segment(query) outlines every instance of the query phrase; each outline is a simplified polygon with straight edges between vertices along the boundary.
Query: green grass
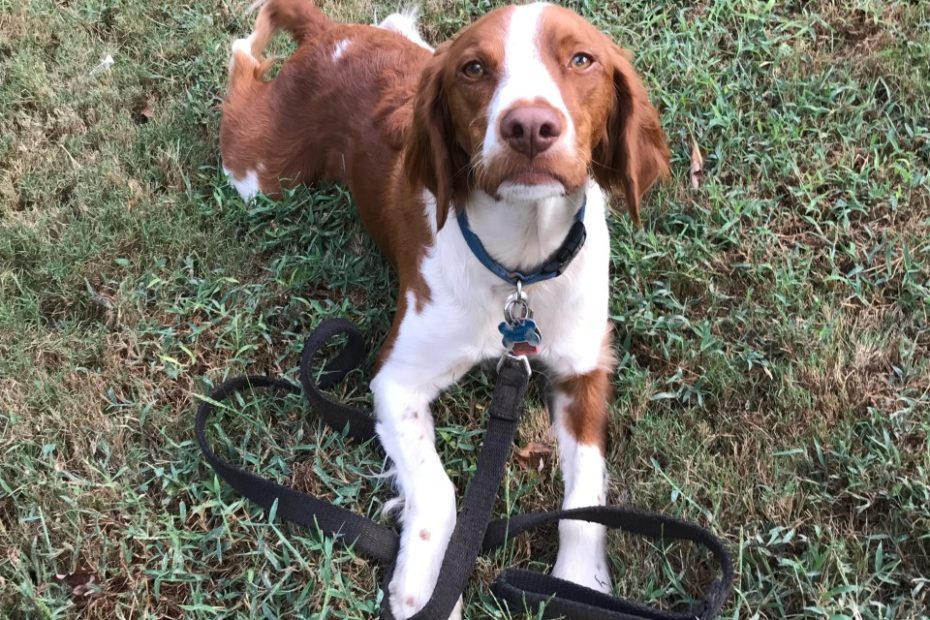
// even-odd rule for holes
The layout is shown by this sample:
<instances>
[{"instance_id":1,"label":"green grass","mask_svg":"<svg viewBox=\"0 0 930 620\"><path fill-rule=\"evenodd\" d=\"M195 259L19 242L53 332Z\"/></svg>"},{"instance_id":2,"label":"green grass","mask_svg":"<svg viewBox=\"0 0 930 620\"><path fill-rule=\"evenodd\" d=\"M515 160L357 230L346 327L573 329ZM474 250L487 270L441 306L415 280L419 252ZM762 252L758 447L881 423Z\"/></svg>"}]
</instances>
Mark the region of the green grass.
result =
<instances>
[{"instance_id":1,"label":"green grass","mask_svg":"<svg viewBox=\"0 0 930 620\"><path fill-rule=\"evenodd\" d=\"M728 539L739 574L726 618L927 618L930 598L930 5L926 0L633 2L573 2L573 6L634 51L669 136L675 180L650 195L639 231L623 217L613 218L612 308L619 360L611 426L610 499L694 519ZM197 451L192 431L197 396L225 377L245 371L294 374L301 337L326 316L345 316L360 324L375 348L390 324L394 279L357 222L349 197L341 188L300 189L280 203L243 204L222 180L216 129L229 41L249 31L244 2L0 0L0 616L7 618L372 617L381 570L338 544L269 519L214 478ZM259 470L373 516L389 496L379 452L320 429L299 399L259 398L226 411L228 431L213 433L220 451L236 448ZM678 607L707 573L691 548L657 547L617 536L612 541L618 593ZM442 455L460 490L473 470L481 409L489 397L488 377L476 372L436 404ZM505 617L483 585L508 563L544 570L555 554L549 530L481 559L466 597L469 617ZM527 472L513 464L499 509L523 511L557 506L560 485L556 471ZM492 4L426 0L423 30L436 42L491 8ZM355 1L326 7L343 18L367 21L396 7ZM536 393L519 441L548 441L542 399ZM692 140L705 153L705 185L692 191L686 176ZM371 360L341 396L364 402Z\"/></svg>"}]
</instances>

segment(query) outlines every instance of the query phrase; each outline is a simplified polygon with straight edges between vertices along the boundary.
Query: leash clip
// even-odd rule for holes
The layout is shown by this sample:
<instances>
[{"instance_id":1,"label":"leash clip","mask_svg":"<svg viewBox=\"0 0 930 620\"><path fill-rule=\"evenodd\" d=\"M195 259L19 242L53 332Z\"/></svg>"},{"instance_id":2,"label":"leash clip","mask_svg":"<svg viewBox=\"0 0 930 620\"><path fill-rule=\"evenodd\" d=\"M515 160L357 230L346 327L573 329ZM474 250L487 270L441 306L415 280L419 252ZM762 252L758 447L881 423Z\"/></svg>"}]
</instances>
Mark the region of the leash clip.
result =
<instances>
[{"instance_id":1,"label":"leash clip","mask_svg":"<svg viewBox=\"0 0 930 620\"><path fill-rule=\"evenodd\" d=\"M496 367L496 370L499 374L505 363L509 362L522 363L528 377L530 377L532 373L531 366L528 357L525 355L515 355L510 352L505 352L499 360Z\"/></svg>"}]
</instances>

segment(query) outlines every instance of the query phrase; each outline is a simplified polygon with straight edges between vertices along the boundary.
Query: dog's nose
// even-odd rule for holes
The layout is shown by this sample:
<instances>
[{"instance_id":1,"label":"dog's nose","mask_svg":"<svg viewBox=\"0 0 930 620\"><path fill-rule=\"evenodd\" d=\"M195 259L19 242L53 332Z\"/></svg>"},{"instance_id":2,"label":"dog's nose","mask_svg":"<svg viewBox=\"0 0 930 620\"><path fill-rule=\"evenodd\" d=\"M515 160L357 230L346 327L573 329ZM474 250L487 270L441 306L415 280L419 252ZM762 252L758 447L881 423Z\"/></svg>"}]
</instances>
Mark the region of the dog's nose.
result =
<instances>
[{"instance_id":1,"label":"dog's nose","mask_svg":"<svg viewBox=\"0 0 930 620\"><path fill-rule=\"evenodd\" d=\"M500 121L500 133L503 139L516 151L532 159L536 155L545 151L555 143L562 131L562 125L558 113L551 108L539 106L521 106L508 111Z\"/></svg>"}]
</instances>

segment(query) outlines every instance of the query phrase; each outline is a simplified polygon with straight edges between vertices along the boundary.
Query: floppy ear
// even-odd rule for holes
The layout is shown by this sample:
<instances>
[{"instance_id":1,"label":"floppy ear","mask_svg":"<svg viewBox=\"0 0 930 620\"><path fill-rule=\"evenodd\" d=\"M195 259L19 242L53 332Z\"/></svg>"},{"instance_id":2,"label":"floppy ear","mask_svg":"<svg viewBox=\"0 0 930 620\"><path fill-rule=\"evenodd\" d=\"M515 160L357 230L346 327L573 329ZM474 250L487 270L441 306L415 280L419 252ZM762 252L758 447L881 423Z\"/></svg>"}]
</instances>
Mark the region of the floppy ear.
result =
<instances>
[{"instance_id":1,"label":"floppy ear","mask_svg":"<svg viewBox=\"0 0 930 620\"><path fill-rule=\"evenodd\" d=\"M440 46L421 74L414 102L413 120L405 146L405 171L411 183L424 185L436 198L437 231L443 227L453 200L461 193L457 189L456 177L467 161L467 157L455 139L455 132L444 91L443 74L446 46Z\"/></svg>"},{"instance_id":2,"label":"floppy ear","mask_svg":"<svg viewBox=\"0 0 930 620\"><path fill-rule=\"evenodd\" d=\"M630 61L631 53L612 44L611 62L613 66L614 99L604 135L594 150L593 172L598 184L612 191L623 193L629 213L635 223L639 224L640 200L658 179L668 174L669 153L665 135L661 128L657 111L651 104L641 81Z\"/></svg>"}]
</instances>

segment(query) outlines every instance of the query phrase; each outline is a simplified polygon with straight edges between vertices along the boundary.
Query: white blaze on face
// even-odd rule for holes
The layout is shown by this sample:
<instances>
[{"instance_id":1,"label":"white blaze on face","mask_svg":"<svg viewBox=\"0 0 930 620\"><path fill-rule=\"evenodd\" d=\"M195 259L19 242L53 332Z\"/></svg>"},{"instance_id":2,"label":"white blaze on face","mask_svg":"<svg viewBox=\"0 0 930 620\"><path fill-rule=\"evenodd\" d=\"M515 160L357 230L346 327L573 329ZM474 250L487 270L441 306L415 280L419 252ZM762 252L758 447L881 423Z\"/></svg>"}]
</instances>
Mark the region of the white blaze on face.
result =
<instances>
[{"instance_id":1,"label":"white blaze on face","mask_svg":"<svg viewBox=\"0 0 930 620\"><path fill-rule=\"evenodd\" d=\"M487 163L508 148L501 139L499 129L501 117L519 101L546 103L562 113L564 122L562 135L552 149L564 149L574 143L574 127L558 85L544 63L539 40L543 13L548 5L544 3L514 7L506 27L503 64L499 83L489 106L488 123L482 149L482 159Z\"/></svg>"}]
</instances>

